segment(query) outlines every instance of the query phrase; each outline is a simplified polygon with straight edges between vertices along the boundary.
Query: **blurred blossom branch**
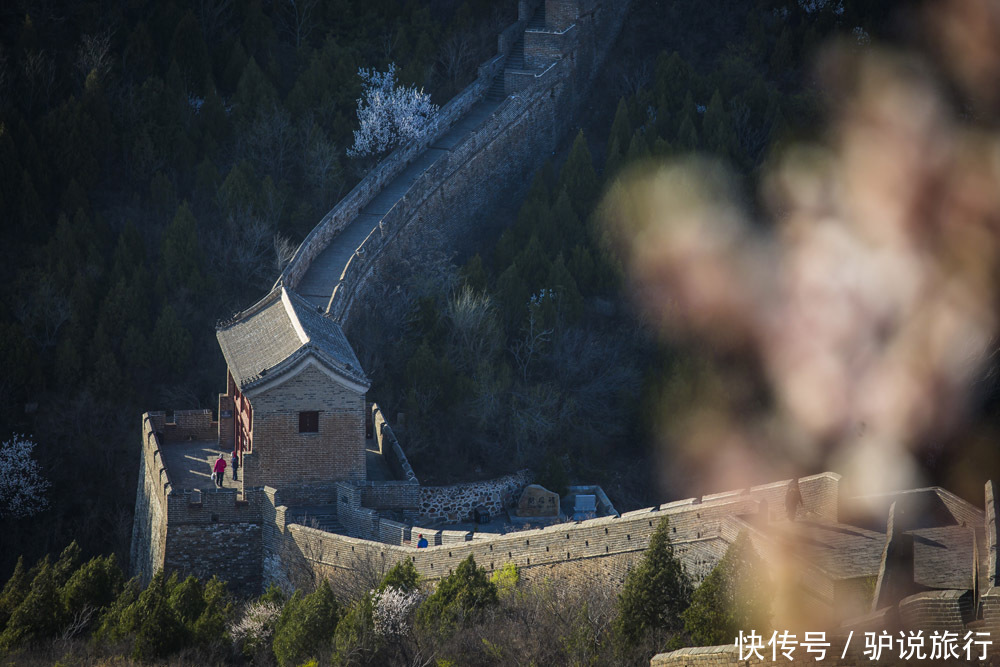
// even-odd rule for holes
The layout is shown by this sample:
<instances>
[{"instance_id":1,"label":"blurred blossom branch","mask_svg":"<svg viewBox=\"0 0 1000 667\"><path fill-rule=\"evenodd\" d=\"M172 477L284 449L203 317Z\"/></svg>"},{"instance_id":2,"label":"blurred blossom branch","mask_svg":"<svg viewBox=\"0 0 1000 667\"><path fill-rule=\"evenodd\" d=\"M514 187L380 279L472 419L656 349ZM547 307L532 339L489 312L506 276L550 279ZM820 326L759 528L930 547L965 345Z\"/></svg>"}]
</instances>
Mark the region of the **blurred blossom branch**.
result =
<instances>
[{"instance_id":1,"label":"blurred blossom branch","mask_svg":"<svg viewBox=\"0 0 1000 667\"><path fill-rule=\"evenodd\" d=\"M982 370L998 325L996 316L1000 210L999 138L994 131L951 110L925 61L914 56L870 48L862 50L846 46L829 49L819 71L834 109L824 142L790 146L771 166L762 183L770 224L752 222L725 167L702 158L634 169L618 180L604 201L602 215L616 237L636 298L646 313L674 340L705 342L726 368L760 377L769 395L748 418L744 403L722 398L696 407L677 433L682 457L708 445L733 454L710 457L704 476L727 489L750 477L773 478L775 463L791 471L834 469L870 492L919 482L919 454L952 436L967 416L970 386ZM969 35L966 3L950 3L942 48L957 48L953 32ZM962 57L954 65L959 80L994 81L997 70ZM982 54L996 64L997 42L983 41ZM994 11L991 36L1000 36Z\"/></svg>"}]
</instances>

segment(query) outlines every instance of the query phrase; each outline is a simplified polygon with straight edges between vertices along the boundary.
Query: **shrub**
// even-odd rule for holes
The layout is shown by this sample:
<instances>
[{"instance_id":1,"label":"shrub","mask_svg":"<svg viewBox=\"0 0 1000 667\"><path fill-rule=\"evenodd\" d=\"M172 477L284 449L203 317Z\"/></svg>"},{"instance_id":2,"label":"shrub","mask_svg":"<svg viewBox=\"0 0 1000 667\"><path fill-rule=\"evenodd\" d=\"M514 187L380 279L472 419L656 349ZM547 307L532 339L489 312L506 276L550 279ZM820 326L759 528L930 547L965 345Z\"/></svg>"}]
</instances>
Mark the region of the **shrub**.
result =
<instances>
[{"instance_id":1,"label":"shrub","mask_svg":"<svg viewBox=\"0 0 1000 667\"><path fill-rule=\"evenodd\" d=\"M337 625L338 615L338 607L328 581L324 580L313 593L303 596L297 591L284 607L276 625L273 643L273 651L280 667L293 667L321 654L330 643Z\"/></svg>"},{"instance_id":2,"label":"shrub","mask_svg":"<svg viewBox=\"0 0 1000 667\"><path fill-rule=\"evenodd\" d=\"M390 587L406 591L412 591L417 589L420 576L412 561L408 559L404 559L393 566L386 574L383 578L377 590L382 591Z\"/></svg>"},{"instance_id":3,"label":"shrub","mask_svg":"<svg viewBox=\"0 0 1000 667\"><path fill-rule=\"evenodd\" d=\"M497 588L490 580L484 569L477 566L471 554L467 559L463 560L453 573L441 579L435 590L421 606L418 612L418 621L430 629L448 634L456 624L465 621L467 617L498 603Z\"/></svg>"},{"instance_id":4,"label":"shrub","mask_svg":"<svg viewBox=\"0 0 1000 667\"><path fill-rule=\"evenodd\" d=\"M498 596L502 598L511 594L517 586L520 580L520 571L514 562L508 562L499 569L495 570L489 579L497 589Z\"/></svg>"}]
</instances>

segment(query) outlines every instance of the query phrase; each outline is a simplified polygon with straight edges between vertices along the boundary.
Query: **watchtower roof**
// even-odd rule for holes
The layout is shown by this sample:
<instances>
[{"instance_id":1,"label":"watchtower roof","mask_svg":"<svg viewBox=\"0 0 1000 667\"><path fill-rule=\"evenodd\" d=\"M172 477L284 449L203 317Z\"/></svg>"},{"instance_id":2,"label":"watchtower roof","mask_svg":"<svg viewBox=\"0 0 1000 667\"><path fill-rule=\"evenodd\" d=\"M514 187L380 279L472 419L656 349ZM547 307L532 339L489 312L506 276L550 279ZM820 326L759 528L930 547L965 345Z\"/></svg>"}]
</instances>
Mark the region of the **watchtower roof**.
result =
<instances>
[{"instance_id":1,"label":"watchtower roof","mask_svg":"<svg viewBox=\"0 0 1000 667\"><path fill-rule=\"evenodd\" d=\"M217 326L217 337L231 374L242 391L255 387L290 369L309 354L336 374L367 389L371 384L340 326L294 292L279 286L252 306Z\"/></svg>"}]
</instances>

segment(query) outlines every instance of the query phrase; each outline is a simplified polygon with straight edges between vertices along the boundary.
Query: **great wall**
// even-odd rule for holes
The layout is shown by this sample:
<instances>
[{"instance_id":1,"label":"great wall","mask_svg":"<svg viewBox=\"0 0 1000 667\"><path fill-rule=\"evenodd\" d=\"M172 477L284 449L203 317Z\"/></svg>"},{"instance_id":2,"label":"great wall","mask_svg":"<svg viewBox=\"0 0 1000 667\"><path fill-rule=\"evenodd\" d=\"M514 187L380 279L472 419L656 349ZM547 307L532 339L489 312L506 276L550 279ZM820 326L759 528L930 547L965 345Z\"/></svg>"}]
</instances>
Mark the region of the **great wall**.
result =
<instances>
[{"instance_id":1,"label":"great wall","mask_svg":"<svg viewBox=\"0 0 1000 667\"><path fill-rule=\"evenodd\" d=\"M863 622L921 623L957 631L978 623L1000 628L996 510L992 482L980 508L937 488L919 489L865 501L878 509L858 526L833 472L801 478L802 505L798 521L789 521L780 510L789 480L667 503L618 515L605 496L600 517L505 532L485 532L456 527L480 508L496 517L512 507L531 478L528 470L499 479L441 487L423 485L378 406L365 400L369 382L345 335L358 305L399 279L391 258L403 248L418 255L431 245L460 243L475 235L479 217L503 199L524 191L531 175L564 137L624 20L629 2L608 0L520 0L517 21L499 34L497 55L479 67L477 79L442 108L425 135L382 160L306 237L268 295L218 328L218 337L230 371L216 410L149 412L142 416L142 450L131 554L131 571L147 581L157 569L225 578L234 590L254 595L273 582L287 589L347 575L374 562L382 568L409 558L427 583L443 578L470 554L489 572L513 562L528 581L555 577L569 586L597 581L621 584L662 519L668 518L674 548L695 580L704 578L739 534L745 533L767 562L792 549L802 593L820 609L847 608ZM653 664L737 664L731 646L659 656ZM242 478L217 487L207 479L212 457L236 449ZM904 525L896 505L923 519ZM881 611L870 615L872 585ZM415 547L416 533L428 538L428 548ZM942 547L928 552L927 540Z\"/></svg>"}]
</instances>

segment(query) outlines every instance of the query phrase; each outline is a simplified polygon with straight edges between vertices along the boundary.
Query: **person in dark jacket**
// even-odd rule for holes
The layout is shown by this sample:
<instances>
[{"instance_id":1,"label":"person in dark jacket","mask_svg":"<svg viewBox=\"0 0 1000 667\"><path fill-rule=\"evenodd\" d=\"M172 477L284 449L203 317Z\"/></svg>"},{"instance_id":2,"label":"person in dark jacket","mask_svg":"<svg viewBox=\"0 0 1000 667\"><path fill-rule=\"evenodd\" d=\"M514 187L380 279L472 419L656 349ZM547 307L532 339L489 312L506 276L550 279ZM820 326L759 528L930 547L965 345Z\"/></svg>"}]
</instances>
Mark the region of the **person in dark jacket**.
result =
<instances>
[{"instance_id":1,"label":"person in dark jacket","mask_svg":"<svg viewBox=\"0 0 1000 667\"><path fill-rule=\"evenodd\" d=\"M233 481L237 481L237 470L239 467L239 452L235 448L231 455L232 477Z\"/></svg>"}]
</instances>

